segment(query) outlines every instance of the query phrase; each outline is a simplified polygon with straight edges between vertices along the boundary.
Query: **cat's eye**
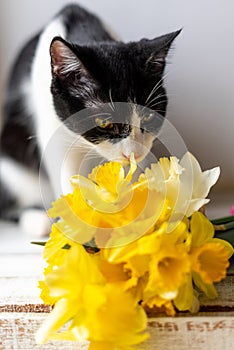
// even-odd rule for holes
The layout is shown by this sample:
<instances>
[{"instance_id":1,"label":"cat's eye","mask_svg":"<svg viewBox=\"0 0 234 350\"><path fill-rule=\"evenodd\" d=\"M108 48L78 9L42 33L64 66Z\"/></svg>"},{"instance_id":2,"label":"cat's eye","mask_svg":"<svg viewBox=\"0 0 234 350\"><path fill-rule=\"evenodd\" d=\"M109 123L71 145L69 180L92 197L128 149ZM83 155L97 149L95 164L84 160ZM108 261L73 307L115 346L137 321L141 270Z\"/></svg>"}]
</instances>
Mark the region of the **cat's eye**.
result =
<instances>
[{"instance_id":1,"label":"cat's eye","mask_svg":"<svg viewBox=\"0 0 234 350\"><path fill-rule=\"evenodd\" d=\"M113 124L110 119L98 117L96 119L95 117L95 122L97 125L99 127L103 129L107 128L109 129L113 127Z\"/></svg>"},{"instance_id":2,"label":"cat's eye","mask_svg":"<svg viewBox=\"0 0 234 350\"><path fill-rule=\"evenodd\" d=\"M144 116L142 119L142 123L146 123L150 122L153 118L155 114L153 113L149 113L149 114Z\"/></svg>"}]
</instances>

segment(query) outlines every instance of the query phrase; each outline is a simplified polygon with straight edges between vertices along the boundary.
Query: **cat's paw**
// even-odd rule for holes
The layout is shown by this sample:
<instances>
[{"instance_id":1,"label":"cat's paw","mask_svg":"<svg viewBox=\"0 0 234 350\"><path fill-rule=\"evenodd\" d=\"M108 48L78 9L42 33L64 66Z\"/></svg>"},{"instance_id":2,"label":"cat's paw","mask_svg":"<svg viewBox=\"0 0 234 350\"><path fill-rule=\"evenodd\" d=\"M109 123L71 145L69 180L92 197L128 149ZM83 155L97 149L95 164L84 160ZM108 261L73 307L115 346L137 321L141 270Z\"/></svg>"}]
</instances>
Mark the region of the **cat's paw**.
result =
<instances>
[{"instance_id":1,"label":"cat's paw","mask_svg":"<svg viewBox=\"0 0 234 350\"><path fill-rule=\"evenodd\" d=\"M21 231L25 234L26 234L32 237L36 237L38 238L48 236L51 230L52 221L49 219L45 211L41 209L28 209L23 211L20 217L20 221L19 222Z\"/></svg>"}]
</instances>

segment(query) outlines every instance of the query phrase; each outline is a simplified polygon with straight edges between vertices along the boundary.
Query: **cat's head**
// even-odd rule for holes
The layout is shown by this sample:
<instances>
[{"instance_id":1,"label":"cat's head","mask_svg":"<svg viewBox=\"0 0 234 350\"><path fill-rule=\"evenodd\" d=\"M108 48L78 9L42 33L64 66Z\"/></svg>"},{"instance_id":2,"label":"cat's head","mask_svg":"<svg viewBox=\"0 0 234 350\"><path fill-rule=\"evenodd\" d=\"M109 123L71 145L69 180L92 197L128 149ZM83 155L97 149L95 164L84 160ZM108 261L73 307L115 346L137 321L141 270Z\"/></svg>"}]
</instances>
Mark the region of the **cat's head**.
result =
<instances>
[{"instance_id":1,"label":"cat's head","mask_svg":"<svg viewBox=\"0 0 234 350\"><path fill-rule=\"evenodd\" d=\"M69 117L86 108L91 108L93 117L89 118L89 125L81 137L94 146L101 155L108 159L115 159L123 162L129 159L131 152L134 152L136 159L140 160L144 158L151 148L157 132L160 127L167 108L167 97L163 82L163 77L166 61L166 57L173 41L181 31L177 31L151 40L143 39L137 42L124 43L120 42L97 43L89 46L82 46L69 43L59 37L54 38L50 46L52 74L52 80L51 91L53 95L54 105L57 114L62 121L66 121ZM126 108L121 108L121 104L114 102L125 102ZM144 106L148 108L140 108L135 105ZM103 115L101 106L105 106Z\"/></svg>"}]
</instances>

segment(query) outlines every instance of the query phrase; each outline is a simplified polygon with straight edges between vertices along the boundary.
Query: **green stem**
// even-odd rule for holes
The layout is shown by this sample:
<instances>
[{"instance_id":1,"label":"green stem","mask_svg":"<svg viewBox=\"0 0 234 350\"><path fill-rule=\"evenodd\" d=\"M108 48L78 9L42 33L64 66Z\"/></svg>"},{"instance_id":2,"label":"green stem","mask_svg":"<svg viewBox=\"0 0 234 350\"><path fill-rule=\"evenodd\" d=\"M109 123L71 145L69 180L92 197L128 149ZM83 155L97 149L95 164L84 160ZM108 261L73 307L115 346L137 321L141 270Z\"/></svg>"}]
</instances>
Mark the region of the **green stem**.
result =
<instances>
[{"instance_id":1,"label":"green stem","mask_svg":"<svg viewBox=\"0 0 234 350\"><path fill-rule=\"evenodd\" d=\"M220 225L231 222L234 222L234 215L226 217L216 219L210 220L214 225Z\"/></svg>"},{"instance_id":2,"label":"green stem","mask_svg":"<svg viewBox=\"0 0 234 350\"><path fill-rule=\"evenodd\" d=\"M32 244L43 246L45 246L46 242L29 242Z\"/></svg>"},{"instance_id":3,"label":"green stem","mask_svg":"<svg viewBox=\"0 0 234 350\"><path fill-rule=\"evenodd\" d=\"M234 220L233 222L229 222L225 224L218 225L214 225L215 229L215 231L226 231L234 228Z\"/></svg>"}]
</instances>

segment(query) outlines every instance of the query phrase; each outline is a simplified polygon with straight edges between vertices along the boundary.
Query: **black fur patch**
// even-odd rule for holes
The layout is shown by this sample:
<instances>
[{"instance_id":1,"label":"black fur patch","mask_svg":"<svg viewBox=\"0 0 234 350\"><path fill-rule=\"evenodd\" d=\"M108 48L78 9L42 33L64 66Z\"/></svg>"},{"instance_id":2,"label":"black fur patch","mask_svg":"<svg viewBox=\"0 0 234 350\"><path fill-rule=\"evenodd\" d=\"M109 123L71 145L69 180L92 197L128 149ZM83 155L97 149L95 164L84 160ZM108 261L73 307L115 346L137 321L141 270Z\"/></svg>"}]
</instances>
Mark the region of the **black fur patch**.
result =
<instances>
[{"instance_id":1,"label":"black fur patch","mask_svg":"<svg viewBox=\"0 0 234 350\"><path fill-rule=\"evenodd\" d=\"M5 188L4 184L0 181L0 218L6 220L18 221L17 204L17 199Z\"/></svg>"},{"instance_id":2,"label":"black fur patch","mask_svg":"<svg viewBox=\"0 0 234 350\"><path fill-rule=\"evenodd\" d=\"M26 109L25 106L25 97L23 89L23 85L30 75L33 58L35 50L39 38L38 34L27 44L25 48L21 50L10 75L3 107L3 126L1 136L1 153L12 158L21 163L28 166L33 169L38 169L40 162L40 158L37 143L35 137L35 131L32 117Z\"/></svg>"}]
</instances>

